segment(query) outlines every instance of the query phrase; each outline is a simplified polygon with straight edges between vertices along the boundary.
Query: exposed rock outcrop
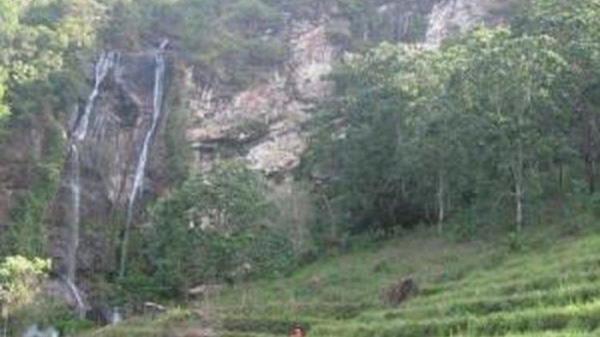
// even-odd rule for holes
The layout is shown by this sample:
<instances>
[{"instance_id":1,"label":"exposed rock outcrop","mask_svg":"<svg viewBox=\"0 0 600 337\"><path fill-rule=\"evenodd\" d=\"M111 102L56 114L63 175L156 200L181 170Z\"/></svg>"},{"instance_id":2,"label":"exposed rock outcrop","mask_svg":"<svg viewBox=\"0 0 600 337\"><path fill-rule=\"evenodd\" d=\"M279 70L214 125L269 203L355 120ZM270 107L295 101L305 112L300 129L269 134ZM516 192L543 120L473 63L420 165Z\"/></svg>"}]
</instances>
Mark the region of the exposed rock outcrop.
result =
<instances>
[{"instance_id":1,"label":"exposed rock outcrop","mask_svg":"<svg viewBox=\"0 0 600 337\"><path fill-rule=\"evenodd\" d=\"M331 71L334 62L340 51L328 41L325 28L326 17L316 21L302 21L293 23L288 31L291 54L289 61L280 69L275 69L271 75L271 79L228 97L217 93L210 82L198 85L193 79L193 69L189 69L186 84L189 95L189 107L193 114L193 126L187 130L188 138L198 153L196 161L199 167L208 167L213 159L224 156L233 156L244 157L251 167L269 174L291 170L299 164L301 154L306 150L306 143L303 125L309 118L307 110L316 101L326 96L331 90L331 84L323 77ZM228 146L235 148L231 155L221 149Z\"/></svg>"},{"instance_id":2,"label":"exposed rock outcrop","mask_svg":"<svg viewBox=\"0 0 600 337\"><path fill-rule=\"evenodd\" d=\"M458 33L463 33L477 26L486 24L491 25L501 24L505 18L504 16L512 5L512 0L442 0L433 7L429 19L429 23L424 42L427 47L433 48L437 47L447 38Z\"/></svg>"},{"instance_id":3,"label":"exposed rock outcrop","mask_svg":"<svg viewBox=\"0 0 600 337\"><path fill-rule=\"evenodd\" d=\"M489 23L496 24L502 20L490 13L508 4L510 0L493 1L489 0L468 1L464 0L395 0L381 3L376 12L380 26L376 32L368 25L352 32L350 19L342 16L337 8L321 8L319 15L309 18L292 18L285 30L286 40L290 49L290 58L283 66L273 70L269 80L257 84L237 93L222 91L219 84L196 80L194 67L188 68L185 84L188 107L193 114L191 126L187 130L187 137L196 152L196 168L205 169L217 158L244 158L249 166L268 175L276 175L291 171L299 165L301 157L307 147L305 124L309 119L315 103L327 97L332 91L332 84L327 79L336 62L340 62L348 46L332 37L332 29L347 34L361 34L356 39L415 43L434 48L454 33L468 30L479 24Z\"/></svg>"}]
</instances>

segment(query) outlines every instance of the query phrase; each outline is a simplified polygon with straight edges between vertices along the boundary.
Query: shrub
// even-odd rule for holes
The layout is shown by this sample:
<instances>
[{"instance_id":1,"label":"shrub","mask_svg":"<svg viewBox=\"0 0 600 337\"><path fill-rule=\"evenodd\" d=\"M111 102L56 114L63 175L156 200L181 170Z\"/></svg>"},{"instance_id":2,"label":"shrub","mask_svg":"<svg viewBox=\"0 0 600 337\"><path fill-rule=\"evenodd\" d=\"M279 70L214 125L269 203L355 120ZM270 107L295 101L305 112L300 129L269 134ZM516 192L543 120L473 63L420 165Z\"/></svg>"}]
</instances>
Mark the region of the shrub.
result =
<instances>
[{"instance_id":1,"label":"shrub","mask_svg":"<svg viewBox=\"0 0 600 337\"><path fill-rule=\"evenodd\" d=\"M236 162L225 162L217 164L210 172L192 176L177 190L167 197L159 201L152 209L152 225L144 232L145 242L141 247L148 247L143 257L149 267L140 270L149 277L137 276L129 289L149 289L149 287L140 287L140 284L161 285L162 288L154 287L161 296L185 296L188 289L199 284L233 282L284 273L294 264L294 248L284 231L264 224L273 206L265 197L266 184L259 175Z\"/></svg>"}]
</instances>

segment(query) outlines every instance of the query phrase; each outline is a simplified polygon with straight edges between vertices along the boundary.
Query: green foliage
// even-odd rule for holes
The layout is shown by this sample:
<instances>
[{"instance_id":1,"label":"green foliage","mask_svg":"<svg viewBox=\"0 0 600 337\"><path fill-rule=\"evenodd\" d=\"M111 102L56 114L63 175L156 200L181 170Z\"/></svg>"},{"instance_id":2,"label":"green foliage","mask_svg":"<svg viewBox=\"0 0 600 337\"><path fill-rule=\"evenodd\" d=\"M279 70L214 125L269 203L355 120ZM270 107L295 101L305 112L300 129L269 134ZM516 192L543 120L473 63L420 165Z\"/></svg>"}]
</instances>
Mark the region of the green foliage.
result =
<instances>
[{"instance_id":1,"label":"green foliage","mask_svg":"<svg viewBox=\"0 0 600 337\"><path fill-rule=\"evenodd\" d=\"M302 270L291 277L273 282L261 282L239 290L228 292L213 304L224 317L226 336L258 335L275 336L282 333L277 327L299 322L310 327L310 336L471 336L492 335L516 337L543 336L583 336L594 334L598 326L597 312L599 291L595 252L600 242L597 233L561 240L549 233L547 226L532 229L527 234L531 237L534 232L540 232L540 237L553 236L544 245L519 251L511 251L507 246L488 242L454 243L431 238L433 231L409 235L380 245L321 262ZM387 308L380 300L381 290L409 275L419 284L419 294L405 302L398 308ZM386 264L384 271L378 271L381 264ZM240 299L247 293L247 299L240 304Z\"/></svg>"},{"instance_id":2,"label":"green foliage","mask_svg":"<svg viewBox=\"0 0 600 337\"><path fill-rule=\"evenodd\" d=\"M428 15L435 2L430 0L412 1L414 0L388 2L384 1L373 1L337 0L336 2L343 17L348 19L350 33L342 45L355 50L367 50L383 42L414 42L421 41L425 36L428 25Z\"/></svg>"},{"instance_id":3,"label":"green foliage","mask_svg":"<svg viewBox=\"0 0 600 337\"><path fill-rule=\"evenodd\" d=\"M59 187L61 171L64 163L64 141L61 129L57 124L50 124L45 131L44 138L46 142L43 147L43 155L37 163L32 158L31 188L21 196L16 207L11 210L11 220L13 224L6 233L0 239L0 255L20 254L29 257L42 256L46 255L47 232L44 226L48 208Z\"/></svg>"},{"instance_id":4,"label":"green foliage","mask_svg":"<svg viewBox=\"0 0 600 337\"><path fill-rule=\"evenodd\" d=\"M94 325L93 322L80 319L74 311L65 303L55 298L49 298L43 294L39 294L28 304L10 313L10 319L9 334L17 336L33 325L36 325L42 328L47 327L55 327L61 334L71 336L83 331L91 329Z\"/></svg>"},{"instance_id":5,"label":"green foliage","mask_svg":"<svg viewBox=\"0 0 600 337\"><path fill-rule=\"evenodd\" d=\"M36 258L30 259L20 256L6 257L0 264L0 305L3 309L3 318L9 312L5 309L13 310L28 303L33 298L41 280L50 267L49 261Z\"/></svg>"},{"instance_id":6,"label":"green foliage","mask_svg":"<svg viewBox=\"0 0 600 337\"><path fill-rule=\"evenodd\" d=\"M166 103L167 115L165 139L167 154L166 153L167 172L171 186L177 186L188 177L189 169L189 164L193 154L185 134L182 130L187 126L190 119L190 111L184 107L182 100L180 82L173 81L173 87L169 92Z\"/></svg>"},{"instance_id":7,"label":"green foliage","mask_svg":"<svg viewBox=\"0 0 600 337\"><path fill-rule=\"evenodd\" d=\"M227 10L225 21L228 25L234 27L234 29L244 34L250 34L271 29L275 30L280 28L282 23L282 18L280 13L273 7L259 0L240 0L233 3Z\"/></svg>"},{"instance_id":8,"label":"green foliage","mask_svg":"<svg viewBox=\"0 0 600 337\"><path fill-rule=\"evenodd\" d=\"M151 1L116 1L112 6L110 19L104 27L103 39L105 44L112 47L116 46L122 49L137 49L142 47L145 41L157 41L167 36L180 41L182 51L187 59L195 63L208 73L202 76L212 76L235 89L244 88L260 79L266 69L273 69L287 59L288 52L281 33L283 26L283 17L278 5L259 0L229 0L225 1L207 0L193 0L175 1L153 0Z\"/></svg>"},{"instance_id":9,"label":"green foliage","mask_svg":"<svg viewBox=\"0 0 600 337\"><path fill-rule=\"evenodd\" d=\"M393 11L381 13L378 8L386 3L379 1L371 2L340 0L317 1L313 0L292 1L256 0L184 0L180 1L166 0L116 0L107 2L110 15L103 27L102 39L104 44L126 50L144 48L148 42L155 43L166 36L176 41L185 57L199 66L202 71L202 76L238 90L264 79L265 72L276 68L289 58L289 45L285 39L289 37L286 16L290 15L297 20L308 18L315 19L331 8L338 7L342 18L348 19L349 27L339 30L329 28L329 35L335 42L352 49L364 49L383 41L416 41L423 37L427 24L427 8L432 6L433 2L429 0L423 5L418 1L398 2L393 5ZM412 13L405 17L404 13Z\"/></svg>"},{"instance_id":10,"label":"green foliage","mask_svg":"<svg viewBox=\"0 0 600 337\"><path fill-rule=\"evenodd\" d=\"M152 210L152 227L147 230L145 244L148 248L145 258L149 266L140 271L151 276L145 281L143 275L131 276L151 284L161 285L162 288L155 288L158 295L175 295L184 296L189 288L197 285L224 281L233 282L260 275L264 277L286 271L292 265L294 257L293 247L284 234L266 226L266 218L271 207L265 197L265 187L259 176L238 163L221 163L205 174L192 176L177 190L168 197L158 202Z\"/></svg>"},{"instance_id":11,"label":"green foliage","mask_svg":"<svg viewBox=\"0 0 600 337\"><path fill-rule=\"evenodd\" d=\"M102 16L101 8L95 1L79 0L50 0L46 1L3 1L0 5L1 18L0 37L0 140L3 152L10 152L14 146L12 136L17 139L27 132L35 133L41 137L39 153L29 152L25 157L26 161L21 164L27 177L29 190L18 193L17 206L11 209L9 230L0 239L0 252L4 254L21 254L29 257L45 255L46 233L44 223L48 207L57 190L63 163L64 147L63 128L60 124L64 121L85 87L84 74L79 68L82 55L95 44L95 33Z\"/></svg>"},{"instance_id":12,"label":"green foliage","mask_svg":"<svg viewBox=\"0 0 600 337\"><path fill-rule=\"evenodd\" d=\"M453 226L475 232L473 226L513 222L518 232L525 223L539 221L543 207L556 193L566 193L564 172L568 166L571 180L587 180L593 192L598 158L595 154L598 122L596 104L589 102L600 78L593 69L597 69L597 20L592 20L599 7L587 2L574 2L563 8L561 1L536 1L523 19L517 20L514 28L478 29L449 43L436 51L384 44L338 67L332 76L337 88L336 99L321 105L312 150L307 158L313 168L327 179L324 192L339 222L355 230L386 229L398 225L409 225L420 221L437 222L441 232L448 218L473 219L469 224ZM560 172L559 188L547 180ZM349 10L360 10L361 4L348 2ZM513 213L512 221L501 215Z\"/></svg>"},{"instance_id":13,"label":"green foliage","mask_svg":"<svg viewBox=\"0 0 600 337\"><path fill-rule=\"evenodd\" d=\"M0 103L0 116L6 116L10 110L13 120L26 119L33 115L52 113L57 116L71 111L65 107L72 105L80 90L83 76L79 70L75 54L94 46L96 28L102 15L96 2L79 0L54 0L29 2L2 1L0 36Z\"/></svg>"},{"instance_id":14,"label":"green foliage","mask_svg":"<svg viewBox=\"0 0 600 337\"><path fill-rule=\"evenodd\" d=\"M6 72L3 68L0 67L0 123L5 123L6 121L7 116L9 115L10 111L8 107L5 103L4 101L5 91L6 93L5 82L7 77Z\"/></svg>"}]
</instances>

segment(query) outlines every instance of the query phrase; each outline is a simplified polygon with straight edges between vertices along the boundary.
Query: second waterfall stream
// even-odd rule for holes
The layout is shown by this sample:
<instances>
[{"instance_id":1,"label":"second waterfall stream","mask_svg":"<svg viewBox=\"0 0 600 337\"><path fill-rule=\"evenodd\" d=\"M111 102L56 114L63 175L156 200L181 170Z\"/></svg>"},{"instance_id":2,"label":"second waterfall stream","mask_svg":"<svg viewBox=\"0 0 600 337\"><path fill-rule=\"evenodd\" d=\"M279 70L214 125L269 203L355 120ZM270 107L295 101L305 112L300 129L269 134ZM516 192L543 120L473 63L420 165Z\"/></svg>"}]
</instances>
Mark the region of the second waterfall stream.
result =
<instances>
[{"instance_id":1,"label":"second waterfall stream","mask_svg":"<svg viewBox=\"0 0 600 337\"><path fill-rule=\"evenodd\" d=\"M140 193L143 192L146 168L150 146L158 127L162 112L162 108L164 93L164 85L166 65L164 52L169 43L169 40L164 40L161 44L155 55L155 68L153 96L152 115L152 123L145 136L139 156L135 172L133 184L128 200L126 224L122 240L119 269L119 276L122 277L126 274L126 267L129 239L130 233L136 201Z\"/></svg>"}]
</instances>

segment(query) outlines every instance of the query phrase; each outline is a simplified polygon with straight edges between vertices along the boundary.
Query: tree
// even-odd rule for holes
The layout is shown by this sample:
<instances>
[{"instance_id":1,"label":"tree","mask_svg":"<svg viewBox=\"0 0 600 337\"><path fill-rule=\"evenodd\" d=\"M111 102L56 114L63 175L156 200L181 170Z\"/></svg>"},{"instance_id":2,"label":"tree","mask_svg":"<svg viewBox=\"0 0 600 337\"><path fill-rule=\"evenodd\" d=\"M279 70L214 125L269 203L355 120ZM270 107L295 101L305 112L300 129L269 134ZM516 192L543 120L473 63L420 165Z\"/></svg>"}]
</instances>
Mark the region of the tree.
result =
<instances>
[{"instance_id":1,"label":"tree","mask_svg":"<svg viewBox=\"0 0 600 337\"><path fill-rule=\"evenodd\" d=\"M7 91L6 82L8 78L8 69L4 66L8 64L8 54L6 50L13 35L17 29L19 24L19 19L18 15L20 9L17 2L9 1L0 1L0 51L0 77L0 121L5 119L9 113L9 109L4 100Z\"/></svg>"},{"instance_id":2,"label":"tree","mask_svg":"<svg viewBox=\"0 0 600 337\"><path fill-rule=\"evenodd\" d=\"M5 40L9 38L17 30L19 23L20 3L15 1L10 1L4 0L0 2L0 36L1 40Z\"/></svg>"},{"instance_id":3,"label":"tree","mask_svg":"<svg viewBox=\"0 0 600 337\"><path fill-rule=\"evenodd\" d=\"M414 174L407 174L411 169L407 154L409 145L405 140L410 131L407 123L411 108L408 103L415 94L413 85L405 85L413 75L415 49L384 44L379 47L337 69L333 75L336 85L335 98L323 105L315 122L317 129L313 153L318 166L323 167L332 183L328 187L329 204L341 210L342 218L338 221L353 231L380 230L391 230L397 225L413 223L422 219L423 209L418 198L413 198L409 191L416 189L418 184L414 179Z\"/></svg>"},{"instance_id":4,"label":"tree","mask_svg":"<svg viewBox=\"0 0 600 337\"><path fill-rule=\"evenodd\" d=\"M265 186L259 175L236 162L220 163L209 172L192 176L178 189L169 196L159 201L152 209L152 226L145 235L149 249L145 260L149 262L150 275L154 281L166 287L162 295L185 295L187 290L192 286L204 283L230 281L250 275L260 274L267 275L289 267L294 245L289 244L288 238L268 226L267 218L271 210L271 205L266 196Z\"/></svg>"},{"instance_id":5,"label":"tree","mask_svg":"<svg viewBox=\"0 0 600 337\"><path fill-rule=\"evenodd\" d=\"M558 41L558 50L568 63L569 67L563 78L564 98L572 112L576 130L574 141L582 159L589 192L593 193L597 190L598 169L600 161L600 116L598 108L600 104L595 98L600 95L600 54L596 51L600 50L600 0L577 0L571 1L549 0L536 0L529 9L525 16L518 21L517 30L523 34L543 34L551 36Z\"/></svg>"},{"instance_id":6,"label":"tree","mask_svg":"<svg viewBox=\"0 0 600 337\"><path fill-rule=\"evenodd\" d=\"M466 100L464 105L472 114L483 115L485 122L485 145L493 149L497 157L496 164L511 183L515 207L515 222L517 231L521 231L524 221L524 212L526 191L529 175L539 162L554 149L547 148L561 137L555 131L562 128L544 129L547 120L556 125L564 123L563 112L560 108L560 98L555 90L564 71L567 67L567 63L557 51L557 41L547 35L513 37L508 29L479 29L467 43L472 60L465 74L463 87Z\"/></svg>"},{"instance_id":7,"label":"tree","mask_svg":"<svg viewBox=\"0 0 600 337\"><path fill-rule=\"evenodd\" d=\"M481 28L437 50L429 51L384 44L338 68L333 76L337 89L336 98L321 107L321 132L315 139L316 153L322 152L320 164L331 168L329 198L351 217L342 221L364 229L394 226L403 223L403 217L412 212L420 216L404 218L408 222L436 219L440 233L454 199L454 205L465 210L492 199L504 200L504 195L509 195L513 205L516 230L520 232L525 221L525 206L532 187L539 184L535 179L546 166L564 153L570 120L563 103L567 85L560 81L569 68L556 39L544 34L532 36L514 33L506 28L489 29Z\"/></svg>"},{"instance_id":8,"label":"tree","mask_svg":"<svg viewBox=\"0 0 600 337\"><path fill-rule=\"evenodd\" d=\"M227 8L227 14L225 20L228 25L241 32L244 36L248 36L262 34L267 30L275 30L281 27L282 21L282 15L274 8L260 0L239 0Z\"/></svg>"},{"instance_id":9,"label":"tree","mask_svg":"<svg viewBox=\"0 0 600 337\"><path fill-rule=\"evenodd\" d=\"M29 303L35 294L44 276L51 266L49 260L43 260L38 258L30 259L20 256L6 257L0 265L0 308L4 322L4 332L3 336L7 336L7 332L9 312Z\"/></svg>"},{"instance_id":10,"label":"tree","mask_svg":"<svg viewBox=\"0 0 600 337\"><path fill-rule=\"evenodd\" d=\"M0 123L1 123L6 120L6 118L9 114L9 110L8 106L4 104L4 98L6 90L5 84L6 76L6 71L2 68L0 66Z\"/></svg>"},{"instance_id":11,"label":"tree","mask_svg":"<svg viewBox=\"0 0 600 337\"><path fill-rule=\"evenodd\" d=\"M421 51L410 60L414 67L402 70L411 76L402 76L402 88L415 94L410 98L408 127L402 140L408 145L409 151L401 155L405 158L409 157L410 165L416 166L421 177L417 178L423 190L431 190L435 198L438 231L441 235L449 209L448 201L453 189L458 188L461 177L467 166L468 138L467 131L471 122L463 112L453 88L453 78L459 69L464 68L468 59L466 49L460 45L442 50ZM430 179L423 179L422 175L428 175ZM435 186L429 186L433 180Z\"/></svg>"}]
</instances>

